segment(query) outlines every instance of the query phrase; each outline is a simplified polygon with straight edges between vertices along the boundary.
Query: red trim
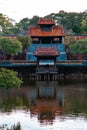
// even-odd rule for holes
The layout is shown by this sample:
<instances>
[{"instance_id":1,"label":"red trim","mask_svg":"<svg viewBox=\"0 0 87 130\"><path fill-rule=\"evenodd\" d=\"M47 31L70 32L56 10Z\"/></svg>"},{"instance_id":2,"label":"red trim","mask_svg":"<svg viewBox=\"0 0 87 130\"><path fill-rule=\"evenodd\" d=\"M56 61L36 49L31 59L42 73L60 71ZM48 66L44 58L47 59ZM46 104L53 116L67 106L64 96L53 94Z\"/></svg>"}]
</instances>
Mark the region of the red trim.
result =
<instances>
[{"instance_id":1,"label":"red trim","mask_svg":"<svg viewBox=\"0 0 87 130\"><path fill-rule=\"evenodd\" d=\"M55 57L59 55L59 53L57 51L56 47L38 47L35 53L33 54L38 57L39 56L55 56Z\"/></svg>"},{"instance_id":2,"label":"red trim","mask_svg":"<svg viewBox=\"0 0 87 130\"><path fill-rule=\"evenodd\" d=\"M38 23L38 25L44 24L48 24L55 25L55 22L51 19L43 19L41 18Z\"/></svg>"},{"instance_id":3,"label":"red trim","mask_svg":"<svg viewBox=\"0 0 87 130\"><path fill-rule=\"evenodd\" d=\"M30 28L30 32L29 30L28 35L32 36L30 37L34 36L38 37L42 36L40 37L49 36L65 36L65 33L63 32L63 28L59 26L60 27L56 26L58 27L54 27L53 26L52 31L48 32L50 31L41 31L41 29L37 27Z\"/></svg>"}]
</instances>

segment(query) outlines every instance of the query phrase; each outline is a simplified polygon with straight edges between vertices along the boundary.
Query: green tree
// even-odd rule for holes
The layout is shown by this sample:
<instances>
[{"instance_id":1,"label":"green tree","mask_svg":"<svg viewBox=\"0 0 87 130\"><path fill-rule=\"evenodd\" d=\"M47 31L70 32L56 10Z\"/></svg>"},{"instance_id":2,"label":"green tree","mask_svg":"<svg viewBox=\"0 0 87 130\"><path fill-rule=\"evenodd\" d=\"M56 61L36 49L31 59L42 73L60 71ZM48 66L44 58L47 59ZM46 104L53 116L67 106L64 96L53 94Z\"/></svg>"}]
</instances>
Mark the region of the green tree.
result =
<instances>
[{"instance_id":1,"label":"green tree","mask_svg":"<svg viewBox=\"0 0 87 130\"><path fill-rule=\"evenodd\" d=\"M76 41L73 43L68 45L68 46L70 49L72 54L87 54L87 39L83 39L85 40L80 40Z\"/></svg>"},{"instance_id":2,"label":"green tree","mask_svg":"<svg viewBox=\"0 0 87 130\"><path fill-rule=\"evenodd\" d=\"M85 19L83 19L81 23L82 25L81 30L82 28L82 33L83 33L87 34L87 18Z\"/></svg>"},{"instance_id":3,"label":"green tree","mask_svg":"<svg viewBox=\"0 0 87 130\"><path fill-rule=\"evenodd\" d=\"M9 33L9 28L13 27L12 21L13 20L9 18L1 13L0 14L0 25L2 28L3 35L4 33L7 34L11 33L10 31Z\"/></svg>"},{"instance_id":4,"label":"green tree","mask_svg":"<svg viewBox=\"0 0 87 130\"><path fill-rule=\"evenodd\" d=\"M35 26L36 25L39 19L39 16L32 16L34 17L30 19L28 18L24 18L21 20L20 21L17 25L20 31L21 30L28 30L30 28L28 27Z\"/></svg>"},{"instance_id":5,"label":"green tree","mask_svg":"<svg viewBox=\"0 0 87 130\"><path fill-rule=\"evenodd\" d=\"M82 29L82 24L83 20L87 20L87 11L81 12L80 13L74 12L69 12L69 13L62 10L60 11L59 12L54 14L55 13L51 13L50 15L45 16L45 18L51 18L58 24L64 25L62 26L67 30L68 30L72 29L74 33L76 33L80 34L85 32L85 29L84 32ZM87 28L85 28L86 30Z\"/></svg>"},{"instance_id":6,"label":"green tree","mask_svg":"<svg viewBox=\"0 0 87 130\"><path fill-rule=\"evenodd\" d=\"M22 43L23 49L23 50L27 48L31 43L32 39L31 41L31 37L27 36L18 36L17 39Z\"/></svg>"},{"instance_id":7,"label":"green tree","mask_svg":"<svg viewBox=\"0 0 87 130\"><path fill-rule=\"evenodd\" d=\"M36 26L39 19L39 16L34 16L32 17L34 18L30 19L30 23L29 26Z\"/></svg>"},{"instance_id":8,"label":"green tree","mask_svg":"<svg viewBox=\"0 0 87 130\"><path fill-rule=\"evenodd\" d=\"M22 80L18 78L17 74L18 76L18 73L12 70L7 69L3 68L0 68L0 87L10 88L13 87L20 87L21 83L22 85Z\"/></svg>"},{"instance_id":9,"label":"green tree","mask_svg":"<svg viewBox=\"0 0 87 130\"><path fill-rule=\"evenodd\" d=\"M19 32L19 28L15 25L13 26L9 28L8 27L8 31L9 33L7 34L17 34L17 36Z\"/></svg>"},{"instance_id":10,"label":"green tree","mask_svg":"<svg viewBox=\"0 0 87 130\"><path fill-rule=\"evenodd\" d=\"M17 24L19 25L17 25L20 30L28 30L29 28L30 19L28 18L24 18Z\"/></svg>"},{"instance_id":11,"label":"green tree","mask_svg":"<svg viewBox=\"0 0 87 130\"><path fill-rule=\"evenodd\" d=\"M6 54L11 56L14 55L19 54L17 53L22 51L22 43L20 42L16 39L8 38L0 37L0 49L4 51Z\"/></svg>"}]
</instances>

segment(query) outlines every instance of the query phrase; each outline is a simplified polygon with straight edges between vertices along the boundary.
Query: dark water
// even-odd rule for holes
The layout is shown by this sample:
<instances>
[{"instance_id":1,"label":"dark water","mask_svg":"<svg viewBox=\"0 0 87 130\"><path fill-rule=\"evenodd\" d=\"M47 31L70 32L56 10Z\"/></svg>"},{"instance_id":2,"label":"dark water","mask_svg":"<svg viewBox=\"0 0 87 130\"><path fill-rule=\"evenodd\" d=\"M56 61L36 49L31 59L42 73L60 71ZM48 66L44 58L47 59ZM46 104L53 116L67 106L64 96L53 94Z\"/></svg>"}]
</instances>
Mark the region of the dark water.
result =
<instances>
[{"instance_id":1,"label":"dark water","mask_svg":"<svg viewBox=\"0 0 87 130\"><path fill-rule=\"evenodd\" d=\"M1 127L4 123L9 129L13 124L17 124L19 122L20 122L21 128L21 130L87 130L87 82L85 81L74 81L67 80L69 81L60 80L62 81L27 81L25 85L24 84L22 88L18 89L13 88L9 89L0 89L0 125Z\"/></svg>"}]
</instances>

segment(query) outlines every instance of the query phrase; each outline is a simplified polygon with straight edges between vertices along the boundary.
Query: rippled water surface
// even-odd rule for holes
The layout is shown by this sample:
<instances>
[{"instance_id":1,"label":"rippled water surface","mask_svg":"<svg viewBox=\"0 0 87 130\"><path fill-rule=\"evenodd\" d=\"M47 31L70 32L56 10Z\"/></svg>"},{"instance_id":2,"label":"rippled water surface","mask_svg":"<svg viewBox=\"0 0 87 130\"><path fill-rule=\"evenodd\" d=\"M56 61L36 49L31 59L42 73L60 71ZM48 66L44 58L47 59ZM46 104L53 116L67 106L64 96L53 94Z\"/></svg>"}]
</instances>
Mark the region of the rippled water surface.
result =
<instances>
[{"instance_id":1,"label":"rippled water surface","mask_svg":"<svg viewBox=\"0 0 87 130\"><path fill-rule=\"evenodd\" d=\"M87 82L85 81L68 81L62 80L60 81L27 81L23 87L19 89L12 88L10 89L0 89L0 126L5 125L5 128L11 128L11 126L20 122L21 130L87 130Z\"/></svg>"}]
</instances>

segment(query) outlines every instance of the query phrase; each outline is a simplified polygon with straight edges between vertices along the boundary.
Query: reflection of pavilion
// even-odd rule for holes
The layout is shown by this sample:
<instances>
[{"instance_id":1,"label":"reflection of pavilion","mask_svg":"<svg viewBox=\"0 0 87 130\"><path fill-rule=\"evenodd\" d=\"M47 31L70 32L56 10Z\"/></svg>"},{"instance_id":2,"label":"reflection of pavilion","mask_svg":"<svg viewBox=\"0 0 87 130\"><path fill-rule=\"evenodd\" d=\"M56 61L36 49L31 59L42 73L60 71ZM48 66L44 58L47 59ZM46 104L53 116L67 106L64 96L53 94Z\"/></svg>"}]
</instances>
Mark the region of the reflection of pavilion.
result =
<instances>
[{"instance_id":1,"label":"reflection of pavilion","mask_svg":"<svg viewBox=\"0 0 87 130\"><path fill-rule=\"evenodd\" d=\"M41 81L40 83L40 81L36 83L37 89L38 87L37 91L34 91L35 93L32 92L32 95L30 91L29 96L30 101L31 99L31 105L32 103L30 111L31 112L31 116L35 115L34 114L38 115L38 121L39 119L41 123L47 122L52 123L53 121L54 118L55 120L55 115L62 115L64 102L64 95L63 91L57 89L57 82L43 82Z\"/></svg>"}]
</instances>

